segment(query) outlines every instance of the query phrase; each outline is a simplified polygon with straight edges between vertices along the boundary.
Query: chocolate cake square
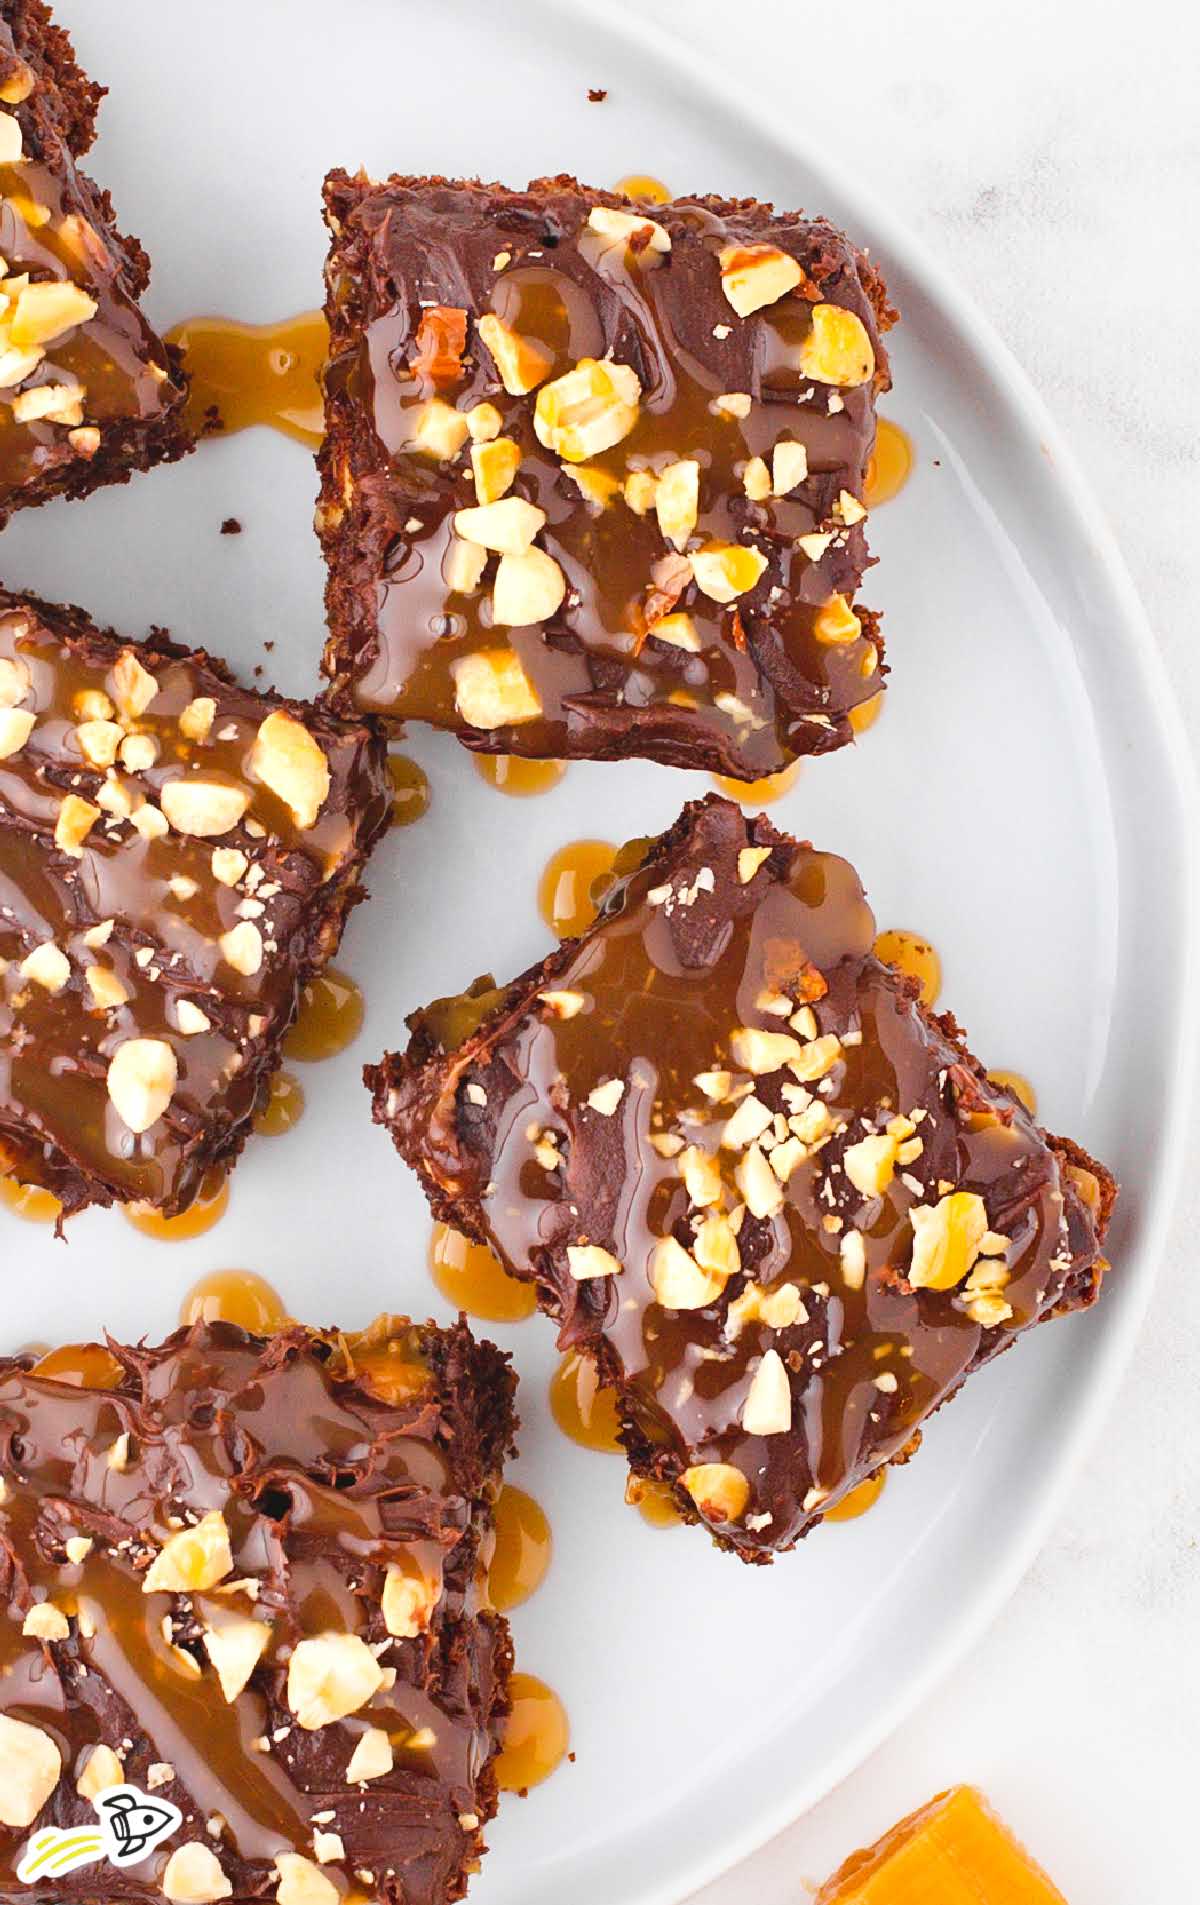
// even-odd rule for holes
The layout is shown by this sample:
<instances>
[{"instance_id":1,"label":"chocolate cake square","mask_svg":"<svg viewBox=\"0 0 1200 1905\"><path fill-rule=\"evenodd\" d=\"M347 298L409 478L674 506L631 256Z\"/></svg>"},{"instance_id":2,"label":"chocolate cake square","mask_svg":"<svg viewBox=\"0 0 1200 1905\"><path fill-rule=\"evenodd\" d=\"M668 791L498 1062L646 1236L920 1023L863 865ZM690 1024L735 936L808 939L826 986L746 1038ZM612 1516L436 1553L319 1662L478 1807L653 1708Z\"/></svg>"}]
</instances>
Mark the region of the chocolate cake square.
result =
<instances>
[{"instance_id":1,"label":"chocolate cake square","mask_svg":"<svg viewBox=\"0 0 1200 1905\"><path fill-rule=\"evenodd\" d=\"M220 663L156 637L140 646L98 629L83 612L0 590L0 1165L20 1179L54 1191L67 1215L87 1204L141 1201L173 1216L194 1199L210 1169L233 1163L265 1098L303 988L335 951L370 847L387 824L391 801L383 741L364 724L236 683Z\"/></svg>"},{"instance_id":2,"label":"chocolate cake square","mask_svg":"<svg viewBox=\"0 0 1200 1905\"><path fill-rule=\"evenodd\" d=\"M118 232L109 196L75 166L92 143L97 108L104 91L80 71L69 39L39 0L3 0L0 4L0 527L12 511L60 496L77 497L183 454L193 445L181 417L187 389L175 356L150 328L137 305L149 278L149 260L137 241Z\"/></svg>"},{"instance_id":3,"label":"chocolate cake square","mask_svg":"<svg viewBox=\"0 0 1200 1905\"><path fill-rule=\"evenodd\" d=\"M854 869L714 796L692 806L611 889L592 928L502 989L486 981L413 1017L409 1050L367 1070L376 1115L425 1186L436 1216L490 1244L513 1275L532 1280L564 1346L584 1352L615 1392L632 1469L670 1487L680 1511L750 1562L790 1548L875 1469L911 1454L923 1423L977 1369L1042 1320L1093 1302L1106 1264L1099 1253L1116 1188L1109 1173L1068 1140L1046 1135L1013 1094L990 1080L952 1018L922 1008L918 987L874 955L875 924Z\"/></svg>"},{"instance_id":4,"label":"chocolate cake square","mask_svg":"<svg viewBox=\"0 0 1200 1905\"><path fill-rule=\"evenodd\" d=\"M459 1325L447 1331L386 1317L360 1335L293 1327L265 1340L228 1323L194 1324L156 1347L91 1344L0 1362L0 1578L7 1610L0 1641L0 1899L167 1900L179 1905L269 1897L285 1905L332 1905L358 1894L396 1905L445 1905L460 1898L484 1848L480 1828L496 1809L495 1759L512 1662L507 1622L481 1603L477 1585L491 1539L492 1512L515 1423L509 1359ZM78 1869L19 1878L39 1833L93 1827L117 1787L133 1787L140 1829L162 1820L147 1856L119 1866L96 1855Z\"/></svg>"},{"instance_id":5,"label":"chocolate cake square","mask_svg":"<svg viewBox=\"0 0 1200 1905\"><path fill-rule=\"evenodd\" d=\"M646 758L753 779L852 739L852 712L880 692L882 646L874 615L852 604L866 564L864 480L874 440L876 394L890 383L881 334L895 317L875 268L830 224L747 200L685 199L654 205L584 188L568 176L535 180L525 192L467 181L395 176L380 183L334 171L326 182L330 343L318 526L329 568L326 667L338 699L360 711L447 728L471 749L539 757Z\"/></svg>"}]
</instances>

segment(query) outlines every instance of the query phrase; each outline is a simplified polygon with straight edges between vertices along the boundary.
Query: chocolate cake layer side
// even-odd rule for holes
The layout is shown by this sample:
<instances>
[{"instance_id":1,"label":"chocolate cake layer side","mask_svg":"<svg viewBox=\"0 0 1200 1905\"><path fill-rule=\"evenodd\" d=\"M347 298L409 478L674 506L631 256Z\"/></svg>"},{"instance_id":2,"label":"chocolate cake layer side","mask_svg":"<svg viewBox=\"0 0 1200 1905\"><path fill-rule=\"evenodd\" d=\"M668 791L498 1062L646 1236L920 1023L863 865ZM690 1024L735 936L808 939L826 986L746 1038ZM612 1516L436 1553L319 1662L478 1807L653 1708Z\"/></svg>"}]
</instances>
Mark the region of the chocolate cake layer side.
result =
<instances>
[{"instance_id":1,"label":"chocolate cake layer side","mask_svg":"<svg viewBox=\"0 0 1200 1905\"><path fill-rule=\"evenodd\" d=\"M485 1577L494 1503L515 1427L509 1359L459 1325L446 1331L385 1317L359 1336L294 1327L266 1340L227 1324L195 1325L158 1346L84 1345L32 1359L0 1359L0 1567L8 1616L0 1624L0 1899L282 1899L285 1905L328 1905L361 1890L392 1905L449 1905L484 1851L480 1828L496 1809L494 1767L512 1662L507 1623L487 1605ZM120 1869L103 1862L30 1884L15 1877L23 1851L40 1828L96 1824L95 1798L124 1782L179 1808L183 1822L143 1861Z\"/></svg>"},{"instance_id":2,"label":"chocolate cake layer side","mask_svg":"<svg viewBox=\"0 0 1200 1905\"><path fill-rule=\"evenodd\" d=\"M392 721L430 721L477 750L614 759L635 755L752 778L852 740L851 713L882 689L877 617L850 605L868 562L862 496L875 433L875 397L890 381L880 334L895 317L878 274L830 224L747 200L689 199L645 206L563 176L533 181L526 193L476 182L397 177L378 183L336 172L326 182L330 343L318 526L329 567L326 666L337 699Z\"/></svg>"},{"instance_id":3,"label":"chocolate cake layer side","mask_svg":"<svg viewBox=\"0 0 1200 1905\"><path fill-rule=\"evenodd\" d=\"M914 985L874 957L875 923L853 869L715 797L696 804L608 894L596 925L505 988L477 987L414 1016L411 1047L366 1071L377 1117L423 1182L436 1215L493 1247L513 1274L536 1280L541 1306L558 1320L560 1345L589 1353L616 1392L634 1469L672 1484L680 1509L750 1561L790 1547L876 1467L911 1454L922 1423L978 1368L1040 1320L1094 1301L1105 1265L1099 1253L1116 1189L1110 1174L1072 1142L1047 1136L1012 1094L991 1082L952 1017L923 1011Z\"/></svg>"},{"instance_id":4,"label":"chocolate cake layer side","mask_svg":"<svg viewBox=\"0 0 1200 1905\"><path fill-rule=\"evenodd\" d=\"M102 91L79 70L70 41L37 0L4 0L0 7L0 256L6 269L0 281L0 526L11 512L59 496L80 497L105 484L127 481L131 473L180 456L193 446L180 417L187 390L177 355L155 335L137 307L150 272L142 246L118 232L109 195L76 169L75 160L90 144Z\"/></svg>"},{"instance_id":5,"label":"chocolate cake layer side","mask_svg":"<svg viewBox=\"0 0 1200 1905\"><path fill-rule=\"evenodd\" d=\"M83 611L0 590L0 1154L5 1170L55 1192L68 1214L87 1204L143 1200L172 1215L193 1201L210 1169L232 1165L266 1096L303 988L335 952L370 848L389 822L391 792L383 739L368 726L265 691L247 691L207 654L186 652L158 634L138 645L96 628Z\"/></svg>"}]
</instances>

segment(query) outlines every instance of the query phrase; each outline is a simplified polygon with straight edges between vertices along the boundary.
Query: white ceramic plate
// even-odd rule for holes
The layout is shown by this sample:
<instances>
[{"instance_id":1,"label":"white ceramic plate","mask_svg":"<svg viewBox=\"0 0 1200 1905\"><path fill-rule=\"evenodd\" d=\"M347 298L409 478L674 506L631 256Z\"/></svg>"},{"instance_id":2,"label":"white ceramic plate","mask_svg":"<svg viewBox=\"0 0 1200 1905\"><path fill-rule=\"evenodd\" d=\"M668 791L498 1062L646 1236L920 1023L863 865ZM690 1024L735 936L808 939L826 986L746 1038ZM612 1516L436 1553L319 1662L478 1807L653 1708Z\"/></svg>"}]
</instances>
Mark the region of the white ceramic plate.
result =
<instances>
[{"instance_id":1,"label":"white ceramic plate","mask_svg":"<svg viewBox=\"0 0 1200 1905\"><path fill-rule=\"evenodd\" d=\"M907 321L895 340L892 415L915 437L920 466L900 500L877 512L869 600L886 610L893 683L882 720L858 748L809 767L774 817L858 864L881 922L922 930L943 952L947 997L987 1061L1034 1077L1048 1125L1076 1135L1124 1180L1110 1288L1094 1316L1046 1328L970 1385L866 1519L822 1532L768 1572L744 1569L694 1534L653 1532L622 1504L623 1463L569 1446L547 1416L553 1332L540 1321L495 1330L522 1373L520 1480L549 1507L558 1549L547 1584L515 1617L519 1660L565 1696L577 1758L527 1800L504 1805L475 1895L490 1905L658 1905L677 1899L806 1808L869 1751L981 1632L1029 1560L1125 1362L1161 1245L1190 1052L1190 781L1148 630L1100 520L1030 389L981 321L900 228L821 164L654 29L574 4L399 6L376 0L217 0L186 11L143 0L61 0L86 66L112 87L92 167L155 259L150 312L163 323L208 310L263 322L318 303L324 243L317 193L327 165L497 175L513 183L563 167L601 185L645 169L684 189L750 194L826 212L877 253ZM403 1013L485 968L516 972L546 947L534 893L546 857L572 836L645 834L666 824L705 780L650 766L574 766L552 795L522 804L488 790L451 740L413 735L434 790L429 817L383 843L342 953L369 998L364 1034L342 1058L305 1073L310 1108L294 1134L250 1146L219 1229L184 1245L143 1240L116 1213L83 1216L65 1245L3 1213L4 1342L168 1331L185 1287L213 1266L251 1266L275 1282L298 1315L359 1325L382 1307L448 1315L426 1274L427 1209L369 1115L358 1068L403 1035ZM299 447L260 429L83 505L51 506L10 526L0 556L6 583L78 601L133 633L155 620L300 694L317 687L322 572L310 526L314 470ZM246 525L238 539L217 534L230 513Z\"/></svg>"}]
</instances>

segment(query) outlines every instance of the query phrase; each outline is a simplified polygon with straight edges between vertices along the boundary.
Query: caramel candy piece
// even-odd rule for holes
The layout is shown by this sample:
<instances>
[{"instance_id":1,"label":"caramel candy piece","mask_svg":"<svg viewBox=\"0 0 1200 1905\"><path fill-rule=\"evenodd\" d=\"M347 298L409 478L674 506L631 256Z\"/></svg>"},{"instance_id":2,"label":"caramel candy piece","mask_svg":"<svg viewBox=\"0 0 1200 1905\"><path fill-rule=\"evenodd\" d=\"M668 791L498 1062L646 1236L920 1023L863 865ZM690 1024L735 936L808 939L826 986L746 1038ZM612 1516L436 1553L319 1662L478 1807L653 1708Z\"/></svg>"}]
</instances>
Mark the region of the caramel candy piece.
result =
<instances>
[{"instance_id":1,"label":"caramel candy piece","mask_svg":"<svg viewBox=\"0 0 1200 1905\"><path fill-rule=\"evenodd\" d=\"M960 1785L941 1794L894 1826L869 1848L854 1852L819 1892L812 1905L993 1905L1068 1905L1062 1893L1036 1865L976 1788Z\"/></svg>"}]
</instances>

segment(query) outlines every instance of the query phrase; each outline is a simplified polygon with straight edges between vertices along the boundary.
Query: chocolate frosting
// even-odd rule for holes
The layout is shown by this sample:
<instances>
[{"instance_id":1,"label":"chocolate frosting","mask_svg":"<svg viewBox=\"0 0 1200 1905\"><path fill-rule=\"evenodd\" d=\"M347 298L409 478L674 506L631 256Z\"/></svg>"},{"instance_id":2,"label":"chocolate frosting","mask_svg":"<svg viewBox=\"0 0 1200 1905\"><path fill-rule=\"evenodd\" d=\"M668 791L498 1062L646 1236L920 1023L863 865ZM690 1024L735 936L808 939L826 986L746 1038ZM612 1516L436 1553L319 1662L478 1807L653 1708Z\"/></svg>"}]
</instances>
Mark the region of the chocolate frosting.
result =
<instances>
[{"instance_id":1,"label":"chocolate frosting","mask_svg":"<svg viewBox=\"0 0 1200 1905\"><path fill-rule=\"evenodd\" d=\"M441 1905L462 1895L465 1871L484 1850L478 1827L495 1809L493 1769L511 1661L506 1621L487 1607L483 1577L500 1469L514 1429L509 1359L459 1325L448 1331L386 1318L358 1337L292 1327L266 1342L228 1324L194 1325L157 1346L87 1345L50 1357L44 1377L28 1358L0 1360L0 1577L7 1613L0 1625L0 1712L47 1732L62 1756L62 1777L27 1832L0 1827L0 1898L158 1898L168 1857L193 1839L214 1851L236 1899L275 1895L278 1855L294 1852L315 1862L314 1833L337 1835L343 1850L319 1865L343 1897L366 1892L396 1905ZM33 1830L95 1821L75 1782L99 1743L120 1754L123 1778L179 1806L184 1825L143 1863L122 1869L93 1865L31 1887L15 1881L15 1863ZM288 1703L288 1660L300 1640L325 1632L359 1635L377 1657L385 1683L352 1713L310 1730L300 1725ZM222 1581L195 1593L144 1591L145 1572L170 1536L216 1510L227 1526L231 1565ZM203 1637L233 1619L266 1623L270 1641L241 1693L225 1698ZM393 1638L380 1607L389 1566L427 1583L433 1601L410 1638ZM368 1727L383 1729L393 1746L392 1771L348 1785L347 1764ZM67 1636L45 1642L21 1633L31 1607L50 1602L67 1614ZM65 1545L77 1537L92 1545L74 1562Z\"/></svg>"},{"instance_id":2,"label":"chocolate frosting","mask_svg":"<svg viewBox=\"0 0 1200 1905\"><path fill-rule=\"evenodd\" d=\"M541 1305L558 1320L560 1345L584 1349L616 1388L634 1467L674 1485L679 1506L752 1561L789 1547L874 1468L909 1451L921 1423L977 1368L1046 1316L1093 1300L1113 1180L1068 1142L1046 1137L1013 1094L990 1083L951 1020L922 1010L914 986L874 956L875 924L853 868L714 797L695 805L612 890L594 927L505 990L418 1013L410 1051L367 1071L377 1116L424 1181L438 1215L492 1244L513 1274L536 1279ZM733 1471L735 1513L694 1497L684 1477L709 1466ZM929 1249L944 1234L948 1255L935 1261Z\"/></svg>"},{"instance_id":3,"label":"chocolate frosting","mask_svg":"<svg viewBox=\"0 0 1200 1905\"><path fill-rule=\"evenodd\" d=\"M876 394L890 383L880 333L894 317L877 274L829 224L748 201L692 199L642 206L562 177L534 181L526 193L480 183L396 177L379 184L335 172L327 179L329 356L319 526L330 566L328 670L339 698L393 720L415 719L450 728L471 748L538 756L645 757L752 778L852 739L849 711L880 692L879 637L868 611L848 639L818 637L820 606L853 595L868 561L859 500L874 439ZM439 462L415 445L416 421L431 398L462 412L492 404L521 460L509 492L546 513L541 543L566 576L566 600L546 621L521 629L494 625L489 581L466 593L447 586L454 513L477 503L469 443ZM491 315L546 355L543 385L582 360L609 360L635 370L641 391L637 422L617 445L570 467L544 446L533 424L536 393L509 395L480 325ZM656 473L678 458L700 466L698 517L686 547L746 544L766 558L759 582L724 607L701 592L650 508L638 513L619 493L630 471ZM484 727L463 710L457 671L466 656L505 651L510 641L541 711L535 717ZM818 382L799 368L815 305L853 315L869 342L874 372L848 389ZM722 289L721 254L767 245L798 265L799 287L749 316L738 315ZM809 474L787 493L751 501L743 473L782 439L804 446ZM646 215L671 246L612 243L589 226L595 208ZM667 611L691 616L693 651L654 633ZM574 477L608 483L610 501L588 499Z\"/></svg>"}]
</instances>

